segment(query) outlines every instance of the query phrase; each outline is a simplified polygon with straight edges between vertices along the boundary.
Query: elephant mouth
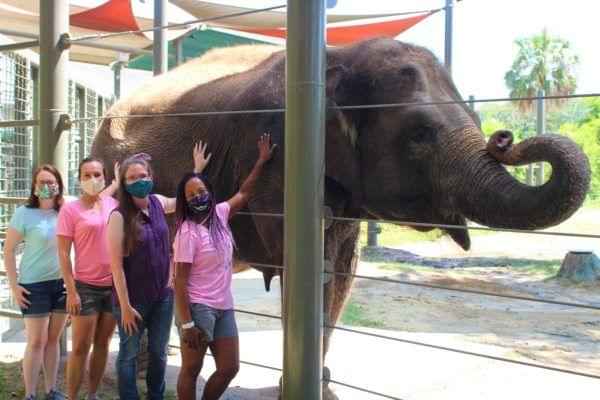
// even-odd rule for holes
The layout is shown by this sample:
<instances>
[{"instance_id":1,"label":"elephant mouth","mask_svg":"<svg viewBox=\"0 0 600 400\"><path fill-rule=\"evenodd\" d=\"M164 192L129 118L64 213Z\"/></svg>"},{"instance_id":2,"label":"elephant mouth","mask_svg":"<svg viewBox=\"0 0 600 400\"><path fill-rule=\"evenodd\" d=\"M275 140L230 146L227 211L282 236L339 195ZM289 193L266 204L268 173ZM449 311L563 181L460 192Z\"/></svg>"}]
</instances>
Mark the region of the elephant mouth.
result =
<instances>
[{"instance_id":1,"label":"elephant mouth","mask_svg":"<svg viewBox=\"0 0 600 400\"><path fill-rule=\"evenodd\" d=\"M464 251L470 250L471 242L468 229L466 229L467 221L462 214L455 214L444 217L436 213L436 215L430 215L426 218L422 218L415 217L409 218L405 215L396 215L392 213L373 213L379 218L390 221L399 221L393 224L400 226L406 226L421 232L428 232L438 227L434 226L429 226L429 224L435 225L436 224L448 226L438 228L443 232L451 237ZM412 221L417 224L411 224Z\"/></svg>"}]
</instances>

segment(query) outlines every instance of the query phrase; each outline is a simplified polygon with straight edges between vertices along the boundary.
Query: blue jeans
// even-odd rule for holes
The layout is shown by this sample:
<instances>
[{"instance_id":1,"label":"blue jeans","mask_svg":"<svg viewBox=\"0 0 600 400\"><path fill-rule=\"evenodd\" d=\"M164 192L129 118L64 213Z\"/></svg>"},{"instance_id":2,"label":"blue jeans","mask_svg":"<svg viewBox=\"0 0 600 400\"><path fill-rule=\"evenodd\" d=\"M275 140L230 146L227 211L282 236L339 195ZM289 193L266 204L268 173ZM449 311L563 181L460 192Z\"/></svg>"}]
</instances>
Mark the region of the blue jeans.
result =
<instances>
[{"instance_id":1,"label":"blue jeans","mask_svg":"<svg viewBox=\"0 0 600 400\"><path fill-rule=\"evenodd\" d=\"M171 293L167 298L150 303L132 306L142 315L142 321L137 321L138 332L131 335L125 333L121 324L121 308L114 305L114 315L118 324L120 341L118 355L116 364L118 389L120 400L137 400L139 397L136 386L137 368L137 362L140 351L140 344L144 330L148 329L148 364L146 378L148 400L164 400L166 367L167 361L167 350L172 322L174 302L173 296Z\"/></svg>"}]
</instances>

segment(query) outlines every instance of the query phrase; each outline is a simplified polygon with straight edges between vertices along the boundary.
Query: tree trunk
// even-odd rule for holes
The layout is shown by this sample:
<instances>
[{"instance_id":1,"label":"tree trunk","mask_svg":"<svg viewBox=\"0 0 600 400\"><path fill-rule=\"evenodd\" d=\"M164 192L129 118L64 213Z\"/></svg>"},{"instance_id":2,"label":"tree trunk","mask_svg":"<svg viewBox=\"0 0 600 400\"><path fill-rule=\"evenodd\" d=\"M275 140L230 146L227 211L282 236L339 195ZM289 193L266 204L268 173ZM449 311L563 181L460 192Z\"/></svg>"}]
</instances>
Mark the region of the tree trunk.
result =
<instances>
[{"instance_id":1,"label":"tree trunk","mask_svg":"<svg viewBox=\"0 0 600 400\"><path fill-rule=\"evenodd\" d=\"M561 266L561 267L556 276L557 278L566 279L579 283L600 283L600 260L592 251L570 251L565 257Z\"/></svg>"}]
</instances>

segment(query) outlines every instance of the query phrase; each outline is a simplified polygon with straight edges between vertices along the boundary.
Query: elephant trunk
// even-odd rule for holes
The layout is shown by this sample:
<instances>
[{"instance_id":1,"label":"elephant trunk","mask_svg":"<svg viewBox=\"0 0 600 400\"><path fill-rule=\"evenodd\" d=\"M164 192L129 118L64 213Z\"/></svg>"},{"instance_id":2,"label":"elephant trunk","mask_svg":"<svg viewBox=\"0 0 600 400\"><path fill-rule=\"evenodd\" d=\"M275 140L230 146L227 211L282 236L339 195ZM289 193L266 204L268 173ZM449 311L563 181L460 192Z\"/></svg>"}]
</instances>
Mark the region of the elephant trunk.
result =
<instances>
[{"instance_id":1,"label":"elephant trunk","mask_svg":"<svg viewBox=\"0 0 600 400\"><path fill-rule=\"evenodd\" d=\"M493 227L520 229L542 229L559 223L570 217L582 204L588 191L590 182L590 169L587 157L577 145L568 138L558 135L546 135L530 138L516 145L512 145L512 134L508 131L500 131L491 137L486 150L478 145L471 160L475 165L468 168L469 173L461 175L467 185L458 185L466 189L456 195L456 206L466 217L478 223ZM524 184L513 178L501 164L512 165L522 165L544 161L549 162L553 168L549 181L542 185L533 187Z\"/></svg>"}]
</instances>

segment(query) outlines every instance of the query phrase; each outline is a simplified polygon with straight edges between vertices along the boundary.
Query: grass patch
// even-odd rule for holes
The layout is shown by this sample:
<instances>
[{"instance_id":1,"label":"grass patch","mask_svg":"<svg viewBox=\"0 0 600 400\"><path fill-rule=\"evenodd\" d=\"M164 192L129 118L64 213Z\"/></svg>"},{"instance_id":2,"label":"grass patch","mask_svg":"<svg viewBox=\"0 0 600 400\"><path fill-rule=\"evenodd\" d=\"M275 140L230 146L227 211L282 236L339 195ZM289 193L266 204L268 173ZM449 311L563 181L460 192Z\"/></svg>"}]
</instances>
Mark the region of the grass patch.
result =
<instances>
[{"instance_id":1,"label":"grass patch","mask_svg":"<svg viewBox=\"0 0 600 400\"><path fill-rule=\"evenodd\" d=\"M341 319L343 324L355 326L366 327L382 327L385 325L384 322L369 317L366 307L364 307L355 303L350 299L346 304Z\"/></svg>"},{"instance_id":2,"label":"grass patch","mask_svg":"<svg viewBox=\"0 0 600 400\"><path fill-rule=\"evenodd\" d=\"M24 384L22 376L22 360L12 362L0 361L0 399L5 400L21 399L24 398ZM105 376L100 386L98 394L101 399L106 400L118 400L116 377L111 377ZM66 361L61 361L58 373L58 389L64 392L66 391ZM137 379L137 387L141 398L145 398L147 393L145 381ZM38 398L43 398L44 389L43 378L43 374L40 372L38 383ZM165 400L176 400L177 398L175 390L168 387L165 391ZM83 398L86 388L85 382L80 391L80 398Z\"/></svg>"},{"instance_id":3,"label":"grass patch","mask_svg":"<svg viewBox=\"0 0 600 400\"><path fill-rule=\"evenodd\" d=\"M408 227L385 223L381 223L377 225L381 232L377 236L377 242L378 246L387 247L396 247L408 243L415 243L429 241L434 241L439 239L446 234L439 229L434 229L427 232L420 232ZM360 225L359 246L363 247L367 245L367 223L363 221ZM493 234L495 232L479 230L471 230L469 233L471 237Z\"/></svg>"},{"instance_id":4,"label":"grass patch","mask_svg":"<svg viewBox=\"0 0 600 400\"><path fill-rule=\"evenodd\" d=\"M475 268L498 267L504 267L511 268L528 275L542 275L547 278L555 276L561 265L561 260L541 260L523 259L501 258L466 258L460 263L460 268ZM396 263L398 262L382 263L373 262L365 264L370 264L381 269L392 270L402 272L419 272L436 270L440 270L427 265L419 265L407 263Z\"/></svg>"}]
</instances>

